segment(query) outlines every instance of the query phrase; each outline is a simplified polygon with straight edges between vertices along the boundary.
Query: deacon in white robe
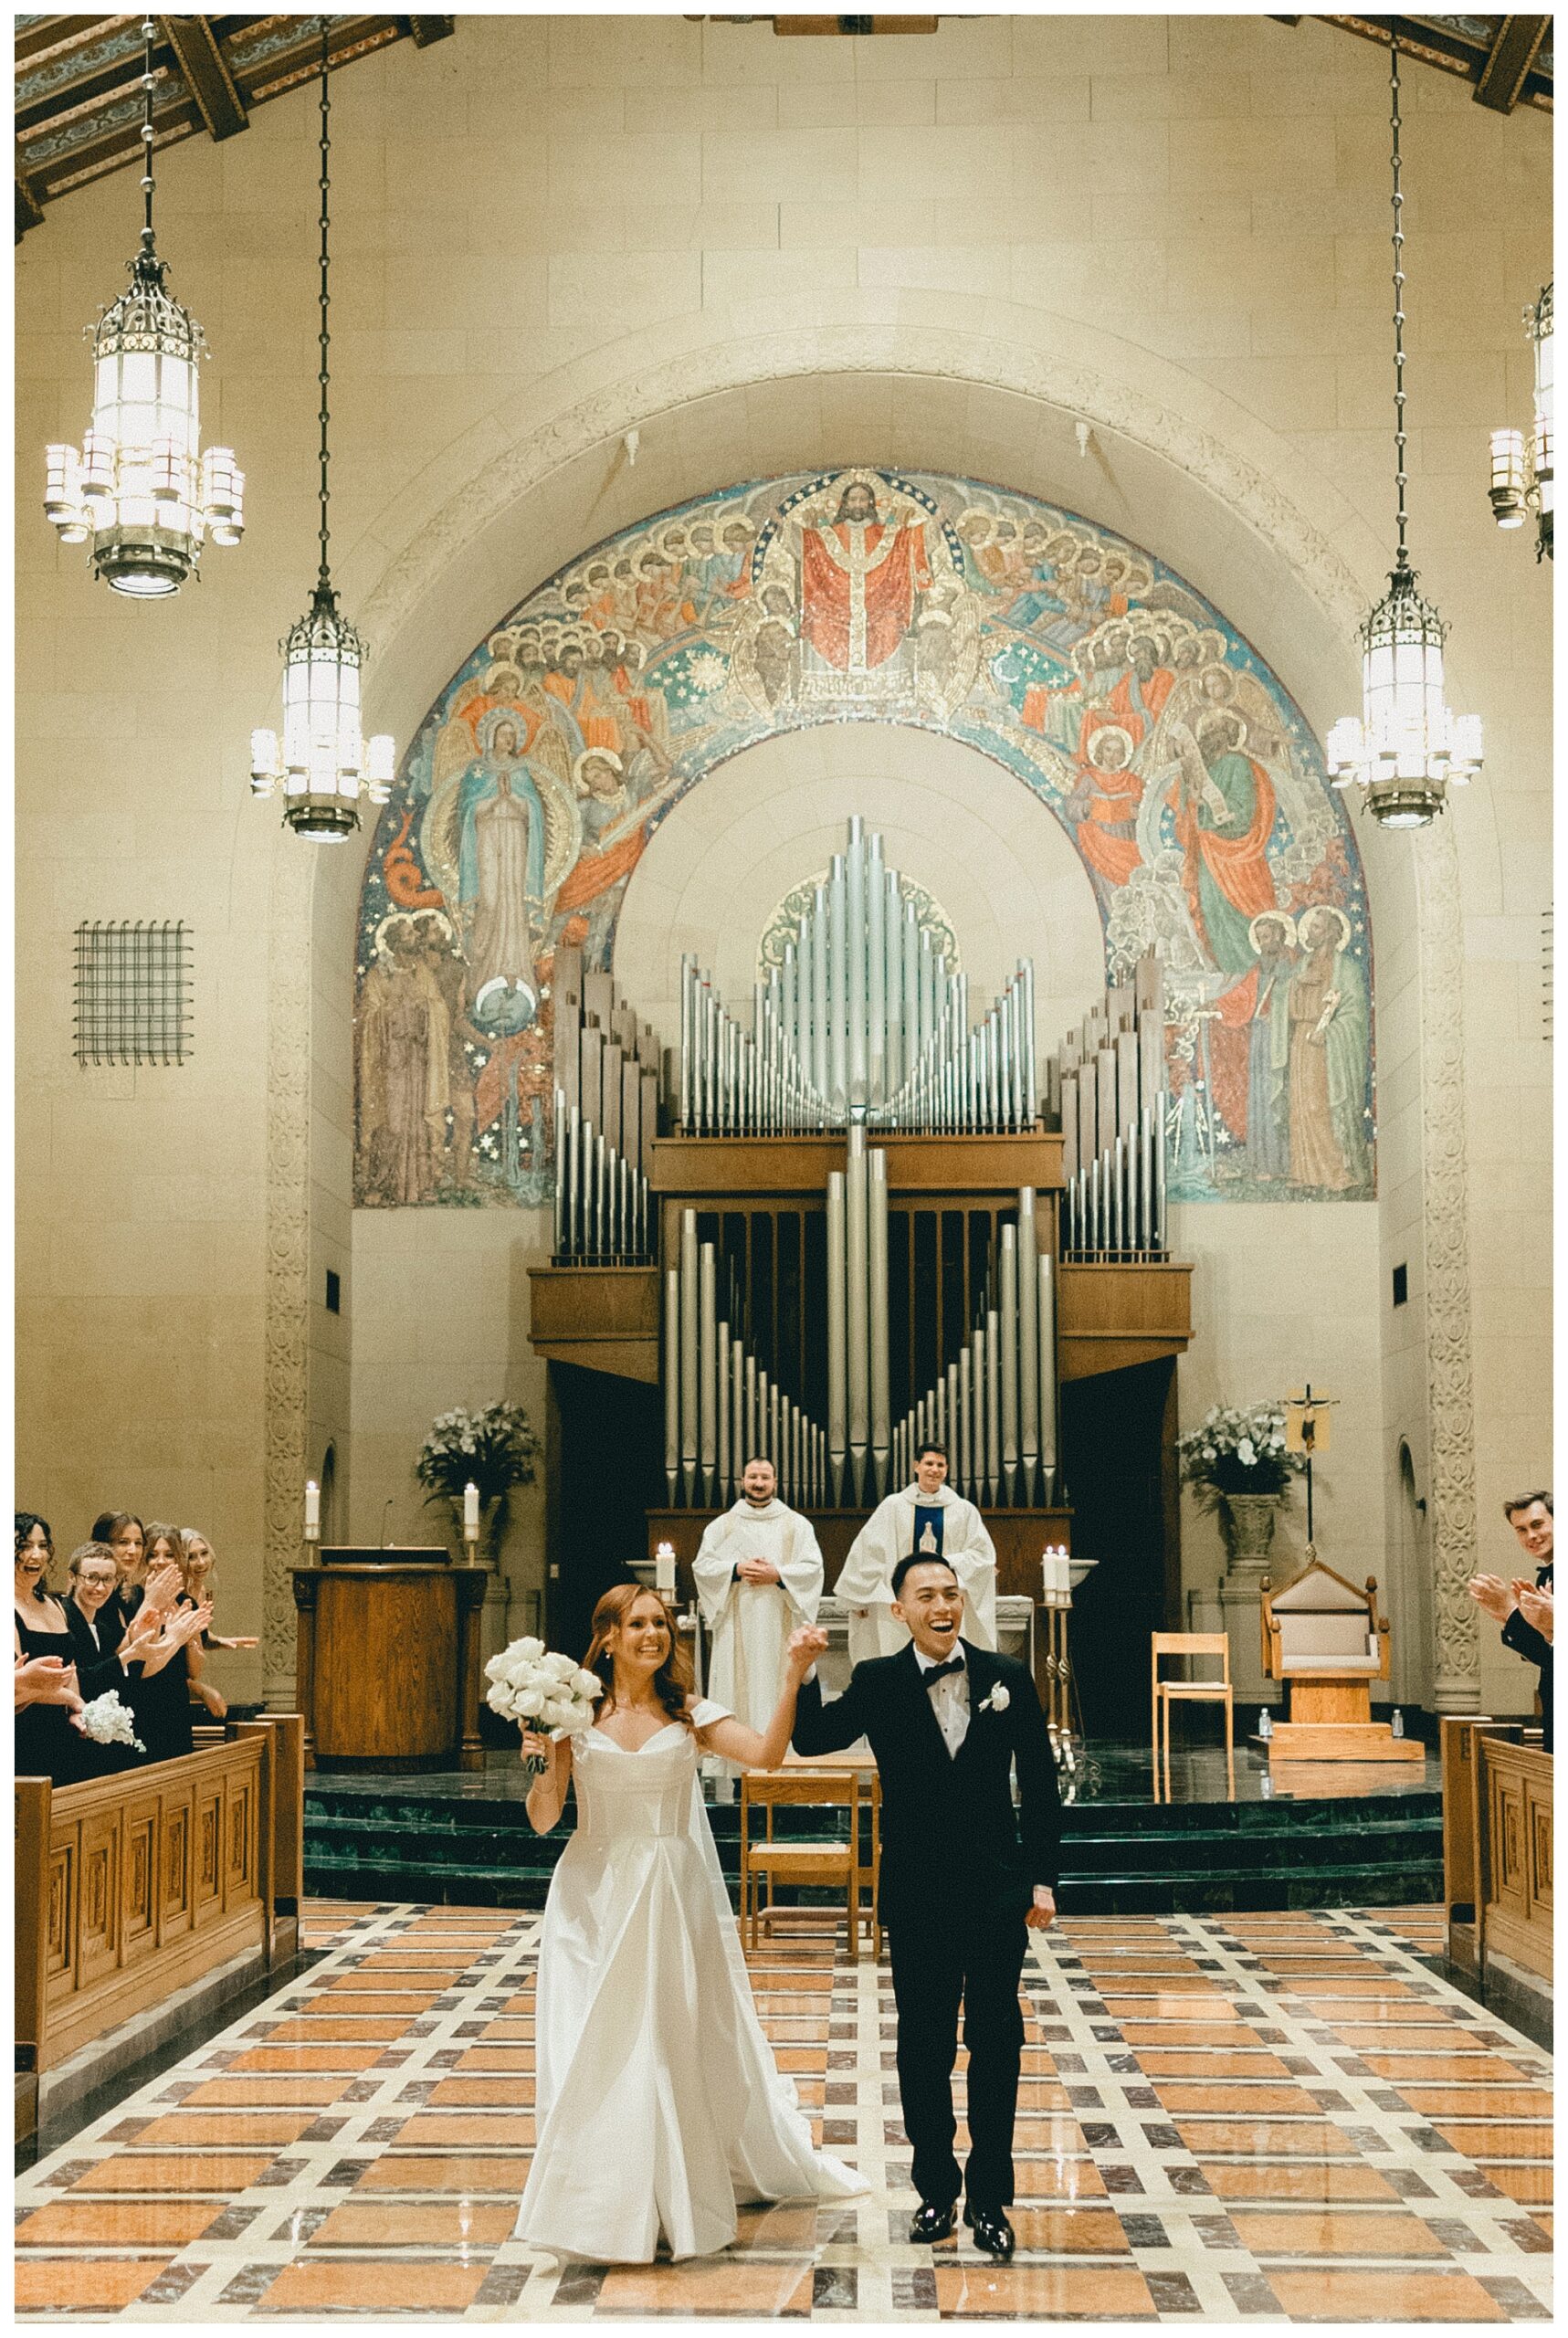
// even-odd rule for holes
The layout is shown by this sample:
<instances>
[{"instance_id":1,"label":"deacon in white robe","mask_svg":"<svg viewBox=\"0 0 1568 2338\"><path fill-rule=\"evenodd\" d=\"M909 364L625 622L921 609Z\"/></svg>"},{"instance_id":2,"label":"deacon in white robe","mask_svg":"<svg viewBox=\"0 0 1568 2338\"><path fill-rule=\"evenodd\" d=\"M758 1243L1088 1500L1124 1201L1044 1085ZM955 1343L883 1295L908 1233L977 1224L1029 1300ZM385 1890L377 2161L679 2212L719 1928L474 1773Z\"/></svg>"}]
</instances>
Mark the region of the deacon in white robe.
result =
<instances>
[{"instance_id":1,"label":"deacon in white robe","mask_svg":"<svg viewBox=\"0 0 1568 2338\"><path fill-rule=\"evenodd\" d=\"M920 1551L942 1557L952 1568L965 1595L963 1633L976 1647L996 1649L996 1558L994 1545L975 1507L946 1487L947 1458L941 1448L928 1444L918 1456L915 1482L888 1496L878 1507L851 1546L834 1588L837 1599L847 1611L849 1664L898 1651L909 1639L908 1630L892 1612L891 1574L900 1558Z\"/></svg>"},{"instance_id":2,"label":"deacon in white robe","mask_svg":"<svg viewBox=\"0 0 1568 2338\"><path fill-rule=\"evenodd\" d=\"M774 1468L769 1460L753 1458L743 1469L742 1499L706 1528L693 1567L700 1610L710 1643L707 1693L749 1726L765 1729L781 1694L789 1637L801 1624L815 1624L825 1581L822 1555L810 1522L777 1499ZM732 1786L736 1765L716 1760L709 1765L716 1778Z\"/></svg>"}]
</instances>

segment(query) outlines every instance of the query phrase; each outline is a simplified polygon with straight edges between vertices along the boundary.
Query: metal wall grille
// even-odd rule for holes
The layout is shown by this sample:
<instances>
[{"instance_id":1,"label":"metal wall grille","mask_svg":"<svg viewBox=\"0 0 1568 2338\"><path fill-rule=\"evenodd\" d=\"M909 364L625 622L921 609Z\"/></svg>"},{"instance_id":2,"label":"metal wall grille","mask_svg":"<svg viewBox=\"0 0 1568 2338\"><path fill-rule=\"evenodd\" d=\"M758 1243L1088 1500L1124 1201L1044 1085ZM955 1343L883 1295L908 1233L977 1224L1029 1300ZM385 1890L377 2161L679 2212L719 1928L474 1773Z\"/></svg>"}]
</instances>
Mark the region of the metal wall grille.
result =
<instances>
[{"instance_id":1,"label":"metal wall grille","mask_svg":"<svg viewBox=\"0 0 1568 2338\"><path fill-rule=\"evenodd\" d=\"M76 1057L84 1065L183 1064L191 1053L189 992L189 934L182 922L118 922L103 923L83 922L76 930Z\"/></svg>"}]
</instances>

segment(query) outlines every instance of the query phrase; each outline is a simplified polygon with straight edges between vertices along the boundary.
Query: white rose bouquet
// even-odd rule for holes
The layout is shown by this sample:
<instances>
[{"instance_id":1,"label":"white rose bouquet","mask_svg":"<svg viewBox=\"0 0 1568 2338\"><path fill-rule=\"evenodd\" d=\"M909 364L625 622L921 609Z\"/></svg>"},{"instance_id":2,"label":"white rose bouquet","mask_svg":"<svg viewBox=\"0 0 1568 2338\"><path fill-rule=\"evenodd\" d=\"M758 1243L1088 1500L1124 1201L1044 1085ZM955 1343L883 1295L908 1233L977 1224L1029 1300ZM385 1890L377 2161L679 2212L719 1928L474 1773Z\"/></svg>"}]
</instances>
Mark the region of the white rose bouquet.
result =
<instances>
[{"instance_id":1,"label":"white rose bouquet","mask_svg":"<svg viewBox=\"0 0 1568 2338\"><path fill-rule=\"evenodd\" d=\"M491 1710L538 1732L560 1737L578 1734L592 1725L595 1705L605 1690L596 1675L579 1667L571 1657L547 1651L538 1637L527 1636L514 1642L488 1661L486 1701Z\"/></svg>"},{"instance_id":2,"label":"white rose bouquet","mask_svg":"<svg viewBox=\"0 0 1568 2338\"><path fill-rule=\"evenodd\" d=\"M102 1744L123 1744L138 1752L145 1752L144 1744L134 1733L133 1715L114 1691L110 1690L86 1703L75 1718L78 1728L91 1741Z\"/></svg>"}]
</instances>

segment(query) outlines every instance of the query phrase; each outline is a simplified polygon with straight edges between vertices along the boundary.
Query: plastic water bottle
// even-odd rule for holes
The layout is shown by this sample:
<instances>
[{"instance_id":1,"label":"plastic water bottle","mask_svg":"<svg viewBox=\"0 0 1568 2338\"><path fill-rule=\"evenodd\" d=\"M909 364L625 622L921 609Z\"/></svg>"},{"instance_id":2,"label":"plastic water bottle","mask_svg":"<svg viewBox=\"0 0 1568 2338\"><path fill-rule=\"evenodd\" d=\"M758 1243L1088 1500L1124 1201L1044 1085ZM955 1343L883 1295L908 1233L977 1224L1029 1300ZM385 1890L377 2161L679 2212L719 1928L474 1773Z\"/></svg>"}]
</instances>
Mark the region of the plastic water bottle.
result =
<instances>
[{"instance_id":1,"label":"plastic water bottle","mask_svg":"<svg viewBox=\"0 0 1568 2338\"><path fill-rule=\"evenodd\" d=\"M1266 1743L1271 1739L1273 1732L1273 1726L1270 1708L1266 1705L1260 1709L1258 1734Z\"/></svg>"},{"instance_id":2,"label":"plastic water bottle","mask_svg":"<svg viewBox=\"0 0 1568 2338\"><path fill-rule=\"evenodd\" d=\"M1393 1712L1390 1724L1392 1737L1396 1740L1402 1740L1405 1734L1402 1710L1395 1708Z\"/></svg>"}]
</instances>

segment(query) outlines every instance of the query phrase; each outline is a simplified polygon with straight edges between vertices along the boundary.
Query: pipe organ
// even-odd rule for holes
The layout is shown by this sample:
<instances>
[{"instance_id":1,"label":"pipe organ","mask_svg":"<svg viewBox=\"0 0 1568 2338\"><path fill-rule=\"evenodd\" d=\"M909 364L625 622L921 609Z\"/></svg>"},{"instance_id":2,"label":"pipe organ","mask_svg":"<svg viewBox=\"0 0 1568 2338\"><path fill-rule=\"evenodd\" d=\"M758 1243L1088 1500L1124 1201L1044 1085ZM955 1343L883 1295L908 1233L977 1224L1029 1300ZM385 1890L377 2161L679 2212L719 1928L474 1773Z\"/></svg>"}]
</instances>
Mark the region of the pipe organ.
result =
<instances>
[{"instance_id":1,"label":"pipe organ","mask_svg":"<svg viewBox=\"0 0 1568 2338\"><path fill-rule=\"evenodd\" d=\"M738 1499L747 1459L770 1459L784 1501L812 1515L832 1582L874 1503L911 1480L922 1441L947 1450L950 1484L988 1517L1003 1596L1037 1598L1041 1552L1071 1540L1059 1385L1179 1353L1189 1339L1188 1270L1168 1259L1165 1159L1170 1114L1163 971L1152 953L1100 995L1049 1054L1038 1052L1032 961L1021 957L993 999L977 1002L875 836L857 818L747 1005L733 1013L692 957L680 963L678 1026L658 1036L574 948L557 951L553 977L557 1189L552 1266L532 1270L534 1350L585 1370L557 1384L579 1489L601 1466L595 1372L645 1384L647 1400L618 1403L626 1471L602 1505L607 1519L642 1502L649 1548L668 1541L689 1566L708 1518ZM626 1555L586 1532L573 1562L579 1602Z\"/></svg>"},{"instance_id":2,"label":"pipe organ","mask_svg":"<svg viewBox=\"0 0 1568 2338\"><path fill-rule=\"evenodd\" d=\"M679 1119L684 1132L703 1135L779 1135L845 1127L856 1122L890 1129L952 1132L1029 1129L1037 1116L1033 966L1024 958L986 1014L971 1026L966 976L950 967L884 859L882 841L856 816L779 964L754 984L749 1029L731 1015L691 955L682 960Z\"/></svg>"},{"instance_id":3,"label":"pipe organ","mask_svg":"<svg viewBox=\"0 0 1568 2338\"><path fill-rule=\"evenodd\" d=\"M617 995L612 974L584 972L581 949L564 946L557 950L553 972L557 1172L554 1240L554 1263L619 1265L640 1263L652 1256L647 1166L658 1123L661 1061L658 1037Z\"/></svg>"},{"instance_id":4,"label":"pipe organ","mask_svg":"<svg viewBox=\"0 0 1568 2338\"><path fill-rule=\"evenodd\" d=\"M1059 1094L1064 1196L1062 1250L1075 1259L1158 1260L1167 1257L1165 1132L1168 1110L1163 968L1152 952L1139 962L1130 982L1108 987L1101 1000L1089 1008L1080 1027L1067 1034L1051 1068L1050 1085Z\"/></svg>"},{"instance_id":5,"label":"pipe organ","mask_svg":"<svg viewBox=\"0 0 1568 2338\"><path fill-rule=\"evenodd\" d=\"M972 1322L950 1344L954 1352L919 1397L893 1417L889 1240L888 1157L856 1123L848 1130L846 1168L829 1170L820 1214L826 1236L821 1308L807 1306L804 1338L794 1353L775 1340L761 1360L747 1319L744 1282L691 1206L679 1210L677 1263L665 1269L663 1381L666 1486L671 1508L721 1508L738 1498L745 1460L758 1455L773 1460L784 1499L807 1506L867 1508L911 1478L920 1444L930 1438L949 1450L951 1484L985 1509L1057 1507L1058 1490L1055 1273L1033 1187L1019 1189L1014 1209L997 1219L972 1296ZM907 1353L901 1380L913 1385Z\"/></svg>"}]
</instances>

